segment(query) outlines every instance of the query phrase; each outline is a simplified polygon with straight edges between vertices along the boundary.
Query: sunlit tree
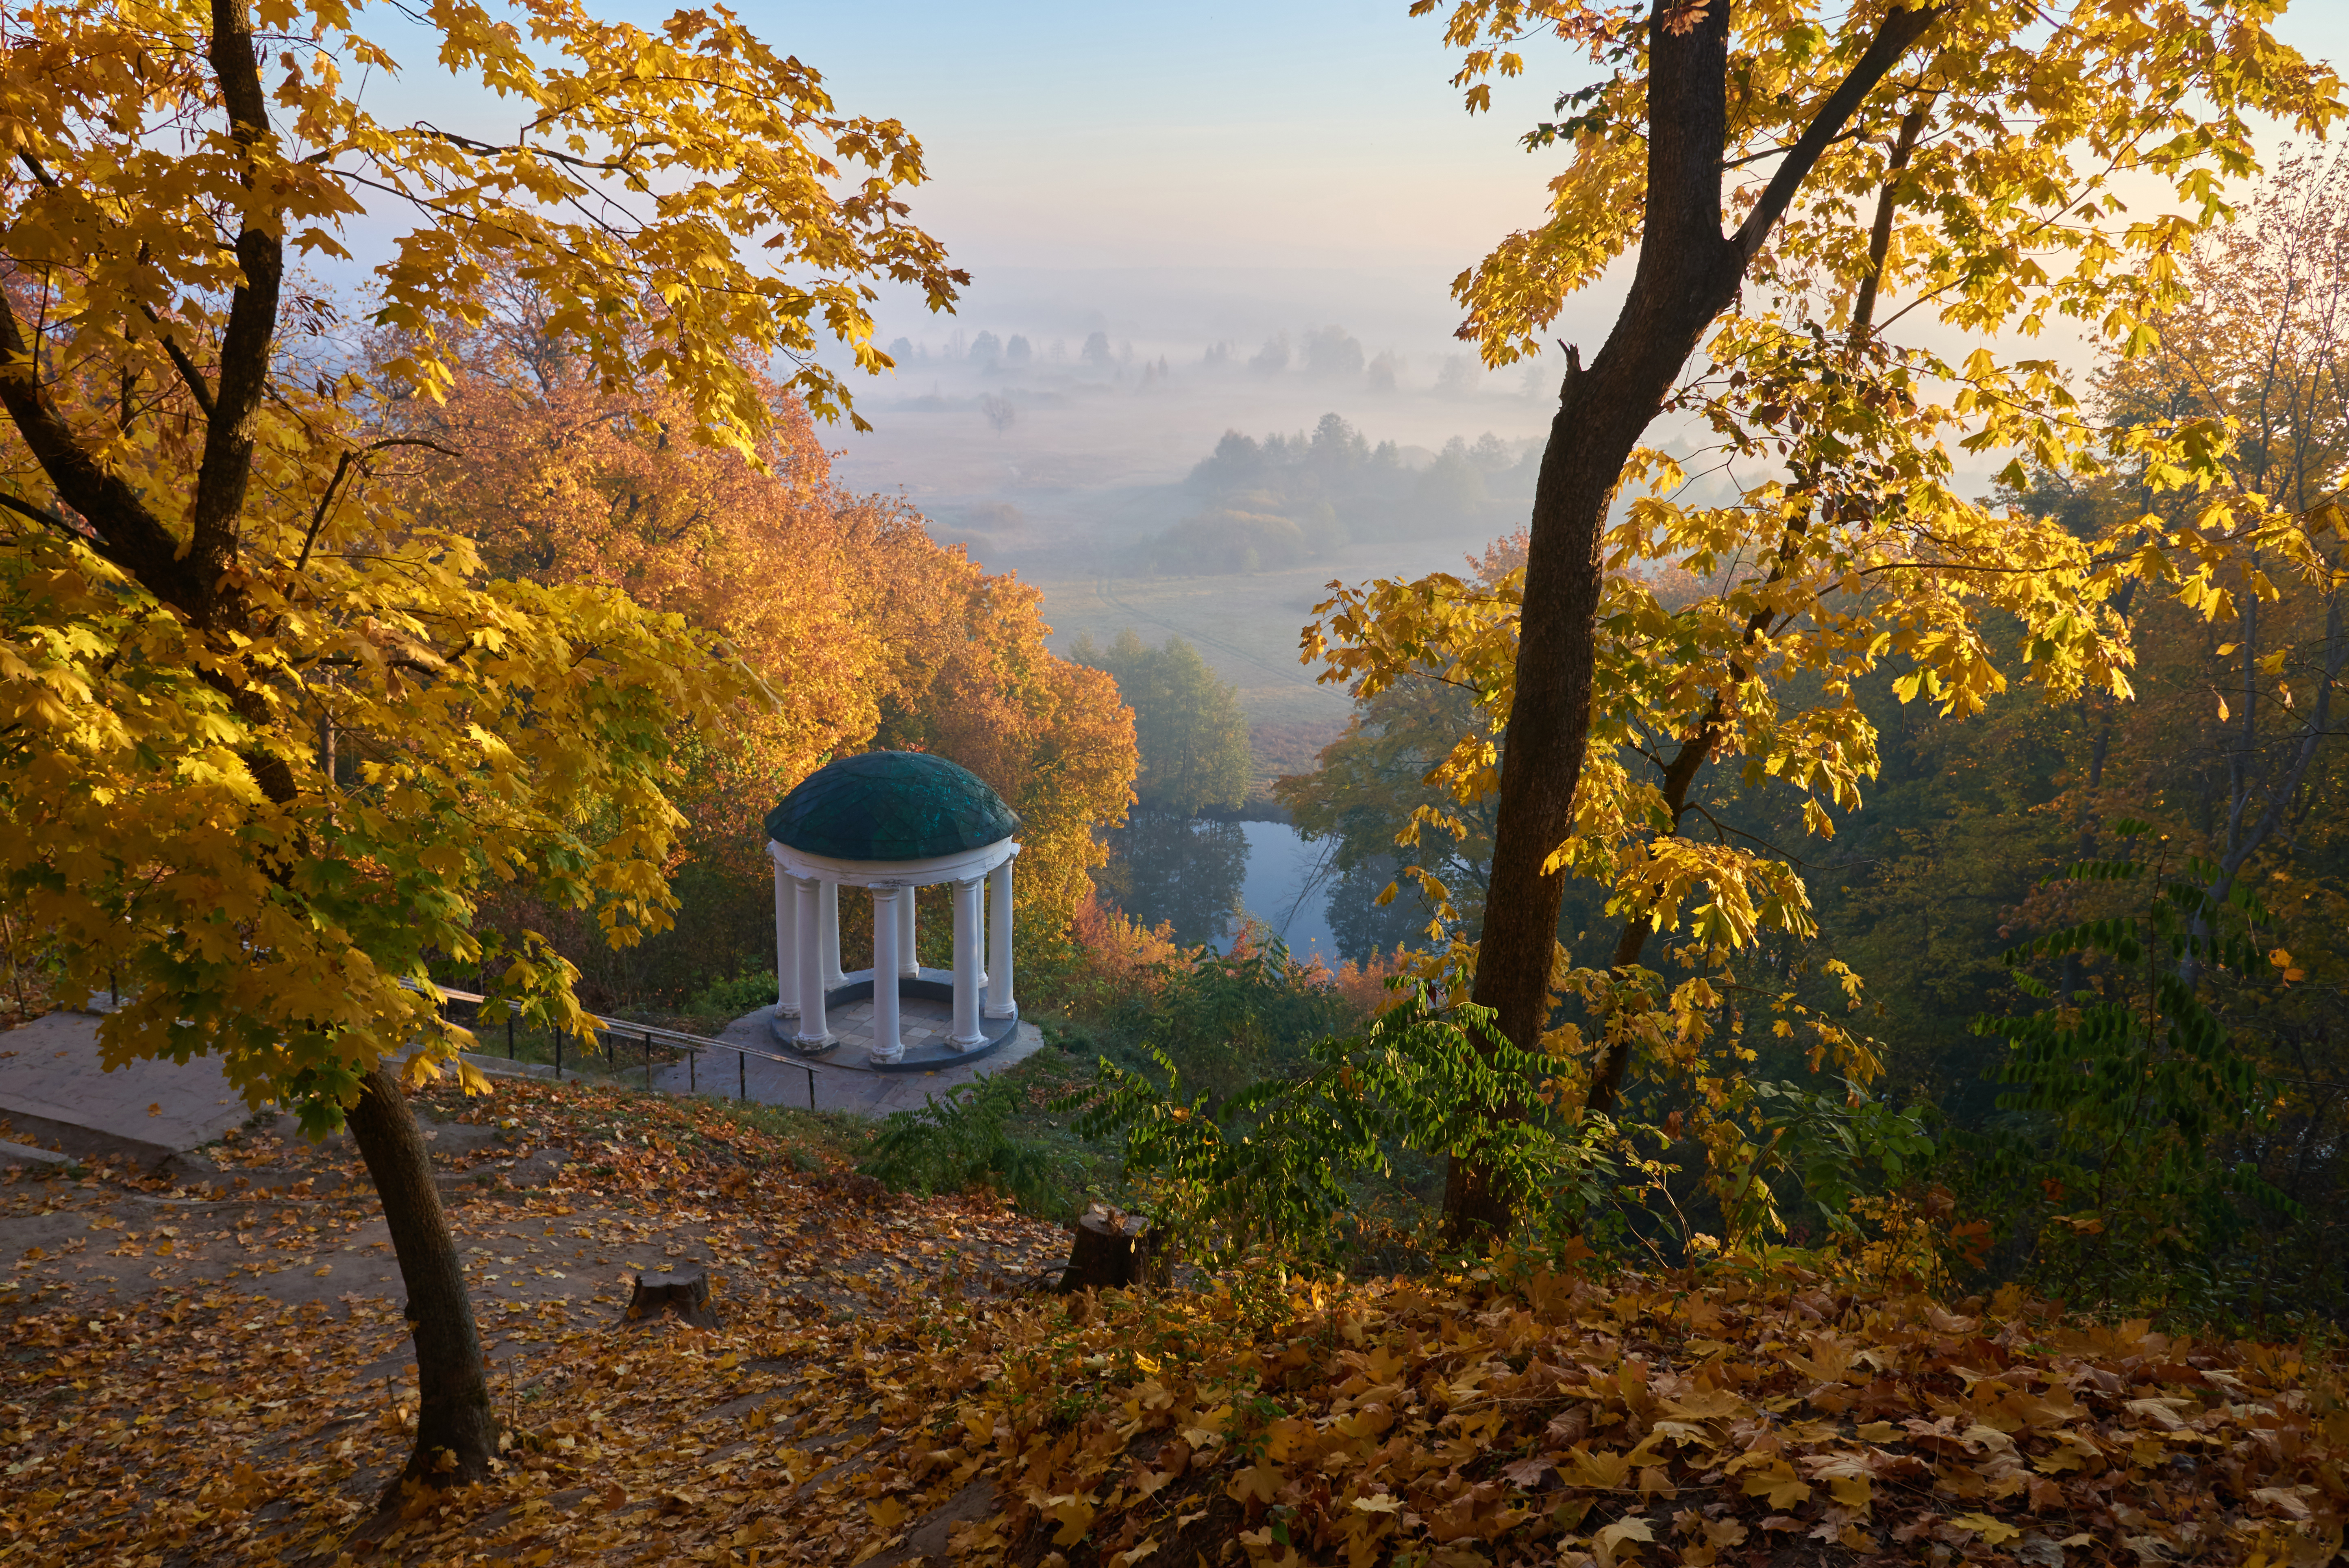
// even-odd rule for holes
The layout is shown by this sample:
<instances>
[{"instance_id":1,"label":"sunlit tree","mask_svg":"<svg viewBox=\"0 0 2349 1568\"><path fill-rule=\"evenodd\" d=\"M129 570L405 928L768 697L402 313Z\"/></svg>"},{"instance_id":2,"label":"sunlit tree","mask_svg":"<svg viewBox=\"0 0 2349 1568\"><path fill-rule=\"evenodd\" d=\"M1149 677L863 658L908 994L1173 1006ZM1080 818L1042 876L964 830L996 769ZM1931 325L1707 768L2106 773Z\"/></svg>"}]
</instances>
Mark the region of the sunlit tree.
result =
<instances>
[{"instance_id":1,"label":"sunlit tree","mask_svg":"<svg viewBox=\"0 0 2349 1568\"><path fill-rule=\"evenodd\" d=\"M536 329L599 387L657 386L674 395L677 440L760 455L777 413L770 387L746 366L782 356L792 394L821 416L846 411L846 388L814 349L835 339L861 369L884 368L868 311L876 281L908 284L943 307L960 281L902 202L924 175L920 148L898 123L841 114L815 71L767 47L724 12L682 12L654 30L599 21L563 0L426 5L441 68L520 105L515 136L492 142L378 117L399 62L337 7L78 0L0 12L5 308L0 310L0 869L12 901L59 958L68 1004L116 975L130 999L99 1028L106 1058L213 1054L251 1102L292 1105L313 1131L347 1123L382 1197L415 1330L421 1406L409 1477L461 1480L491 1467L498 1436L463 1276L401 1083L450 1065L466 1034L439 1019L427 965L435 955L490 965L497 995L564 1028L583 1026L567 965L528 933L502 942L475 923L482 893L527 870L623 944L666 925L672 898L664 872L682 822L668 793L678 738L751 690L750 672L709 636L607 586L493 578L462 530L418 519L377 471L411 436L371 431L362 413L382 398L441 399L460 370L435 320L483 321L494 275L524 278L544 306ZM409 341L365 372L288 268L302 254L370 263L376 325Z\"/></svg>"}]
</instances>

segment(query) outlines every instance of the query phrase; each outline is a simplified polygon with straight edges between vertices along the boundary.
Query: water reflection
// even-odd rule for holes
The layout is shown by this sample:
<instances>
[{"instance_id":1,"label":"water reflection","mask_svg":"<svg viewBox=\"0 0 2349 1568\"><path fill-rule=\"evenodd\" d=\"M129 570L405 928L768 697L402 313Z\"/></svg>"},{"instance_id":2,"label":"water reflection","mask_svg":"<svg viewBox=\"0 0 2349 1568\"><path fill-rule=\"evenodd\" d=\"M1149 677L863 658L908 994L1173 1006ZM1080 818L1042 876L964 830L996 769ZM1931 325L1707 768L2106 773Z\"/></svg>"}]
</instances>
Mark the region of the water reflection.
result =
<instances>
[{"instance_id":1,"label":"water reflection","mask_svg":"<svg viewBox=\"0 0 2349 1568\"><path fill-rule=\"evenodd\" d=\"M1148 924L1171 922L1177 943L1223 944L1230 932L1246 873L1249 844L1240 823L1183 817L1137 809L1124 826L1105 834L1111 859L1095 875L1102 892L1122 910Z\"/></svg>"},{"instance_id":2,"label":"water reflection","mask_svg":"<svg viewBox=\"0 0 2349 1568\"><path fill-rule=\"evenodd\" d=\"M1402 875L1402 861L1392 854L1381 854L1352 864L1335 878L1324 903L1336 950L1342 958L1362 962L1397 948L1426 946L1431 911L1418 882ZM1381 905L1377 898L1392 883L1397 896Z\"/></svg>"},{"instance_id":3,"label":"water reflection","mask_svg":"<svg viewBox=\"0 0 2349 1568\"><path fill-rule=\"evenodd\" d=\"M1250 914L1286 942L1293 956L1302 963L1317 957L1334 968L1340 954L1324 906L1333 874L1330 841L1305 842L1289 823L1249 820L1242 824L1250 850L1241 900Z\"/></svg>"}]
</instances>

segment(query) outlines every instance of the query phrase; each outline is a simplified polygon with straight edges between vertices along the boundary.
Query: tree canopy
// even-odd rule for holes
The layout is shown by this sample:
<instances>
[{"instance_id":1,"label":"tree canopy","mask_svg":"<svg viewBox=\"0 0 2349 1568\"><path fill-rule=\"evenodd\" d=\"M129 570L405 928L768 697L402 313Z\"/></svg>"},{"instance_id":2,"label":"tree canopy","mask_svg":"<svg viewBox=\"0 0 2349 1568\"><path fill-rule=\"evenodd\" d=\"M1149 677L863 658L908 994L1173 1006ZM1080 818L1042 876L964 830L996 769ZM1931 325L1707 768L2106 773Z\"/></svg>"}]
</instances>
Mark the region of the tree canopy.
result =
<instances>
[{"instance_id":1,"label":"tree canopy","mask_svg":"<svg viewBox=\"0 0 2349 1568\"><path fill-rule=\"evenodd\" d=\"M1073 661L1106 671L1115 679L1120 696L1133 709L1141 768L1134 788L1143 804L1155 810L1187 817L1208 806L1237 807L1248 795L1251 773L1247 725L1238 705L1237 686L1217 677L1190 644L1176 635L1156 649L1148 646L1128 627L1103 650L1084 636L1070 651Z\"/></svg>"},{"instance_id":2,"label":"tree canopy","mask_svg":"<svg viewBox=\"0 0 2349 1568\"><path fill-rule=\"evenodd\" d=\"M755 364L778 354L795 364L787 384L819 416L845 412L845 386L812 355L821 335L877 369L868 305L881 279L910 284L944 307L960 281L902 202L924 176L920 147L897 122L839 113L814 70L771 50L723 12L680 12L656 31L598 20L563 0L529 0L505 12L450 0L425 6L442 69L523 107L518 133L499 143L380 119L358 88L399 65L341 5L83 2L14 7L0 19L0 229L1 610L0 877L57 954L68 1003L115 979L131 998L100 1030L108 1057L214 1052L249 1100L294 1104L316 1130L350 1120L383 1196L416 1311L427 1409L410 1470L419 1477L481 1474L495 1435L464 1288L415 1129L386 1057L429 1075L464 1037L437 1015L429 961L485 962L498 996L579 1028L568 965L537 934L481 932L480 900L525 870L623 944L665 926L675 899L665 874L683 822L669 792L679 738L758 683L711 635L605 586L492 577L467 532L419 514L377 465L427 437L367 428L370 403L445 397L459 370L443 322L485 323L498 274L521 280L543 311L537 330L609 390L645 383L674 395L679 439L759 455L777 413ZM400 347L362 366L333 306L289 270L305 255L357 263L370 244L371 317Z\"/></svg>"},{"instance_id":3,"label":"tree canopy","mask_svg":"<svg viewBox=\"0 0 2349 1568\"><path fill-rule=\"evenodd\" d=\"M1639 961L1653 934L1724 964L1771 928L1802 936L1814 921L1793 860L1711 828L1687 790L1716 758L1801 795L1804 827L1824 837L1878 766L1857 687L1890 664L1901 696L1969 714L2022 669L2057 702L2090 689L2127 696L2129 653L2111 595L2140 580L2218 619L2262 589L2261 555L2316 570L2302 521L2215 483L2228 432L2208 418L2133 427L2125 438L2159 487L2204 496L2192 515L2108 549L2027 514L1981 504L1953 488L1953 450L2002 453L2056 470L2100 466L2102 440L2051 359L2000 356L1986 335L2075 321L2130 354L2151 348L2196 232L2224 216L2227 183L2253 172L2256 116L2320 133L2344 112L2335 77L2273 39L2268 3L2146 5L2083 0L2055 17L1978 1L1853 8L1463 0L1445 14L1471 109L1489 107L1491 79L1578 56L1599 75L1525 139L1566 151L1543 223L1506 238L1455 284L1467 336L1495 366L1530 354L1568 296L1636 246L1630 286L1616 326L1588 364L1570 346L1518 583L1485 593L1447 574L1340 595L1306 645L1370 691L1418 666L1475 689L1486 717L1447 764L1457 794L1496 798L1493 878L1479 944L1455 956L1511 1039L1529 1047L1554 1026L1557 976L1598 1003L1605 1042L1568 1037L1592 1100L1604 1106L1635 1049L1714 1089L1713 1155L1730 1181L1750 1139L1735 1129L1745 1052L1715 978L1694 975L1664 995ZM1685 469L1642 437L1668 408L1703 425L1746 479L1732 505L1684 503ZM1599 880L1623 925L1611 956L1561 965L1555 928L1568 874ZM1464 1234L1507 1224L1473 1161L1458 1165L1449 1207ZM1683 562L1714 591L1677 612L1659 604L1637 568ZM1863 1080L1874 1068L1865 1044L1816 1016L1821 1047ZM1904 321L1958 328L1976 345L1958 361L1894 330ZM2124 194L2139 188L2158 193L2141 215Z\"/></svg>"}]
</instances>

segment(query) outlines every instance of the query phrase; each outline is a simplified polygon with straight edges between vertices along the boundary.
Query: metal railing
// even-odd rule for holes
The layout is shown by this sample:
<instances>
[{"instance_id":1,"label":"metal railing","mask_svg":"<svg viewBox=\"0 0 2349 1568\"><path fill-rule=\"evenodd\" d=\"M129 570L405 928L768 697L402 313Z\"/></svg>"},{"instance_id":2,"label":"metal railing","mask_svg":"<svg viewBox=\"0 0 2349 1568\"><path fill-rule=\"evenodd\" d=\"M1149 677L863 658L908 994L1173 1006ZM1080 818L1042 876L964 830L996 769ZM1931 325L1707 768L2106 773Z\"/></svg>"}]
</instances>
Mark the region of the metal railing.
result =
<instances>
[{"instance_id":1,"label":"metal railing","mask_svg":"<svg viewBox=\"0 0 2349 1568\"><path fill-rule=\"evenodd\" d=\"M698 1062L703 1053L732 1053L738 1059L738 1099L748 1102L747 1063L753 1057L784 1068L799 1069L807 1075L810 1109L817 1109L817 1080L820 1069L807 1060L654 1026L589 1015L596 1036L606 1037L610 1043L603 1051L616 1079L622 1072L619 1046L623 1040L641 1044L645 1088L653 1090L655 1043L685 1055L688 1070L688 1093L698 1093ZM505 1002L507 1059L516 1061L516 1028L521 1005ZM489 1003L485 995L440 985L442 1001L471 1004L478 1012ZM564 1030L554 1029L554 1072L558 1082L563 1078Z\"/></svg>"}]
</instances>

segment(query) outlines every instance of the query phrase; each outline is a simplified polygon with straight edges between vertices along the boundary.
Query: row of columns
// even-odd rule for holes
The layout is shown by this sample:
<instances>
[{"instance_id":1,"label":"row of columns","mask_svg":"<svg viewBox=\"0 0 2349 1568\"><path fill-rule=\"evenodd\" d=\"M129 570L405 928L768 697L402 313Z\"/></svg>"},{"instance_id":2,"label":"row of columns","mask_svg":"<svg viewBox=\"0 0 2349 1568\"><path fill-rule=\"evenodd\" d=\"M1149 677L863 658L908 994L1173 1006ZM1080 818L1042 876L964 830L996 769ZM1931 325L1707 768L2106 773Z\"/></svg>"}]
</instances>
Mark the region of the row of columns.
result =
<instances>
[{"instance_id":1,"label":"row of columns","mask_svg":"<svg viewBox=\"0 0 2349 1568\"><path fill-rule=\"evenodd\" d=\"M1011 861L978 877L952 881L953 947L951 1047L966 1050L986 1043L979 995L985 990L984 1016L1001 1020L1016 1015L1012 974L1013 903ZM824 996L845 982L839 957L838 882L793 876L778 864L775 874L778 1015L799 1020L794 1042L812 1048L830 1041ZM895 1061L903 1054L898 979L917 977L915 883L877 882L869 885L874 903L874 1058Z\"/></svg>"}]
</instances>

